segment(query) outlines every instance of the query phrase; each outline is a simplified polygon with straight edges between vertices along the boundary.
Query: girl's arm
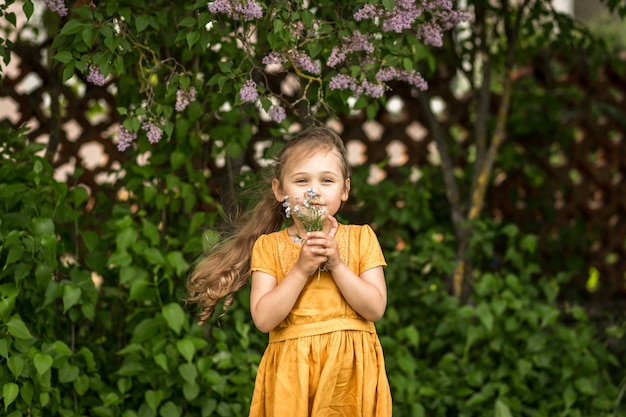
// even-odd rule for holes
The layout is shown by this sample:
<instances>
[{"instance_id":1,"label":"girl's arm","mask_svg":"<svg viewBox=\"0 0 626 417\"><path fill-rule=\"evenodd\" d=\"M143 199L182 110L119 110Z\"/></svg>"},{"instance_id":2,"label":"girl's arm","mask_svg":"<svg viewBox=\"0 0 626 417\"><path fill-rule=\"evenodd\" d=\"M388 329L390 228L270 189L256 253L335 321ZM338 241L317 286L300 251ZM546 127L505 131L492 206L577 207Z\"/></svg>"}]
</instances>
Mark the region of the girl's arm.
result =
<instances>
[{"instance_id":1,"label":"girl's arm","mask_svg":"<svg viewBox=\"0 0 626 417\"><path fill-rule=\"evenodd\" d=\"M263 332L268 332L273 329L287 317L297 300L308 279L327 258L316 254L312 251L310 246L303 244L298 260L292 269L278 285L276 277L262 271L253 271L250 301L251 315L256 327Z\"/></svg>"},{"instance_id":2,"label":"girl's arm","mask_svg":"<svg viewBox=\"0 0 626 417\"><path fill-rule=\"evenodd\" d=\"M331 227L330 233L320 232L311 232L307 234L307 243L315 254L326 257L326 264L334 279L336 284L351 307L365 319L374 322L382 317L386 308L387 300L387 290L382 266L375 267L365 271L359 276L352 271L340 258L336 242L334 238L339 224L333 216L328 216Z\"/></svg>"},{"instance_id":3,"label":"girl's arm","mask_svg":"<svg viewBox=\"0 0 626 417\"><path fill-rule=\"evenodd\" d=\"M383 268L380 266L364 271L360 276L355 274L345 263L342 262L330 269L337 286L350 306L365 319L374 322L380 319L383 315L385 311L387 302L387 293L384 275Z\"/></svg>"},{"instance_id":4,"label":"girl's arm","mask_svg":"<svg viewBox=\"0 0 626 417\"><path fill-rule=\"evenodd\" d=\"M307 282L308 276L293 269L279 285L275 277L267 273L255 270L252 274L252 282L250 299L251 307L251 313L254 324L259 330L266 333L273 329L281 322L285 319L295 304L300 293Z\"/></svg>"}]
</instances>

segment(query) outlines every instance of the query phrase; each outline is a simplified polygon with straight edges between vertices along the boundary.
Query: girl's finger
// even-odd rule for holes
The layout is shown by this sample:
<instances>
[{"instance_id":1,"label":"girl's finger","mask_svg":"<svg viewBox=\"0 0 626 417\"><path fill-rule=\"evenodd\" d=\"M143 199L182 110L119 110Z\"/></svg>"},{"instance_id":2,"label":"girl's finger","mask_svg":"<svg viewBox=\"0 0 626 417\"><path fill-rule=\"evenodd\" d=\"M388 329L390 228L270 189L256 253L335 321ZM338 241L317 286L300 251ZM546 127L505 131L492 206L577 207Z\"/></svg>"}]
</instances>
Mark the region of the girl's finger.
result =
<instances>
[{"instance_id":1,"label":"girl's finger","mask_svg":"<svg viewBox=\"0 0 626 417\"><path fill-rule=\"evenodd\" d=\"M334 217L335 216L328 215L328 217L327 217L330 222L331 226L331 231L330 229L329 234L334 238L339 227L338 222Z\"/></svg>"}]
</instances>

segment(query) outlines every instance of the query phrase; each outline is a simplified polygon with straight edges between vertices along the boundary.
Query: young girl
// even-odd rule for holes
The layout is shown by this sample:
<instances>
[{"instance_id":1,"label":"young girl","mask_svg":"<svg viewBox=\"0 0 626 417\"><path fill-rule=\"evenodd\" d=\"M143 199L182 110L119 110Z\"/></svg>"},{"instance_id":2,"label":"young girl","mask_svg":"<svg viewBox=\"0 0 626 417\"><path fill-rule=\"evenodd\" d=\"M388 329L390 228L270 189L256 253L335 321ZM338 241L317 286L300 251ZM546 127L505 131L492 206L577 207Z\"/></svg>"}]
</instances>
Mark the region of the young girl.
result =
<instances>
[{"instance_id":1,"label":"young girl","mask_svg":"<svg viewBox=\"0 0 626 417\"><path fill-rule=\"evenodd\" d=\"M382 317L386 307L386 287L383 270L386 264L377 238L369 226L339 225L334 216L348 197L350 186L350 170L342 140L330 128L314 127L302 132L285 144L274 166L271 190L252 212L252 216L231 239L223 242L197 265L188 282L189 301L201 304L200 324L210 318L219 299L225 297L225 307L232 303L233 294L251 278L252 283L250 300L252 319L259 330L269 333L269 343L259 366L250 412L251 417L359 416L366 417L391 416L391 396L385 369L382 349L373 323ZM312 213L319 229L312 232L307 216ZM292 222L284 229L285 212Z\"/></svg>"}]
</instances>

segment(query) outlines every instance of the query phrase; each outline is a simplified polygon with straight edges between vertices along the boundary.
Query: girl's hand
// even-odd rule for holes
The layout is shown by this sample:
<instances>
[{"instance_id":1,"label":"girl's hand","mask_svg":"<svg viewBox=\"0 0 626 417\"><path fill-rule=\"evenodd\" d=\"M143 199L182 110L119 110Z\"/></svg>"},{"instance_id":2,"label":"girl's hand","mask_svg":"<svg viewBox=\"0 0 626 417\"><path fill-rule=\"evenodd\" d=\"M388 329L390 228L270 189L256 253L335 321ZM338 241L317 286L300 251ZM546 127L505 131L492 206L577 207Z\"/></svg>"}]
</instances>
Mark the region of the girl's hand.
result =
<instances>
[{"instance_id":1,"label":"girl's hand","mask_svg":"<svg viewBox=\"0 0 626 417\"><path fill-rule=\"evenodd\" d=\"M299 257L294 268L298 268L304 275L309 276L313 275L318 269L321 265L327 262L327 258L324 254L317 253L317 248L312 245L308 243L308 239L303 241L299 256ZM318 233L323 233L321 232L315 232Z\"/></svg>"},{"instance_id":2,"label":"girl's hand","mask_svg":"<svg viewBox=\"0 0 626 417\"><path fill-rule=\"evenodd\" d=\"M319 257L319 259L324 259L318 266L325 263L328 270L331 270L342 262L340 258L335 235L339 226L337 221L334 217L329 215L327 219L330 225L330 229L328 233L323 231L309 232L303 246L306 245L313 254Z\"/></svg>"}]
</instances>

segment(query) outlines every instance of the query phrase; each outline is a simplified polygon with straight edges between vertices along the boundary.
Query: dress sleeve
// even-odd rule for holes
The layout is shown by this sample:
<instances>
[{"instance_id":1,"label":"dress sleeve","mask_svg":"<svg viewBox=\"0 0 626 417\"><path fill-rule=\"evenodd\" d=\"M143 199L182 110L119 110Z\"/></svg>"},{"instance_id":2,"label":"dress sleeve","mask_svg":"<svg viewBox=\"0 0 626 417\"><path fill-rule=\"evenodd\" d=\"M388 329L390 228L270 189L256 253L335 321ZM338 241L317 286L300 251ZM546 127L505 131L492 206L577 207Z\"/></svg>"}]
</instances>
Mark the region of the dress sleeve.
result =
<instances>
[{"instance_id":1,"label":"dress sleeve","mask_svg":"<svg viewBox=\"0 0 626 417\"><path fill-rule=\"evenodd\" d=\"M359 252L360 256L359 269L358 273L360 274L369 269L379 266L385 267L387 265L383 253L376 235L369 225L364 225L360 228L359 245Z\"/></svg>"},{"instance_id":2,"label":"dress sleeve","mask_svg":"<svg viewBox=\"0 0 626 417\"><path fill-rule=\"evenodd\" d=\"M276 245L274 240L271 235L261 235L254 244L251 260L251 272L258 271L264 272L276 277L278 276L276 257Z\"/></svg>"}]
</instances>

